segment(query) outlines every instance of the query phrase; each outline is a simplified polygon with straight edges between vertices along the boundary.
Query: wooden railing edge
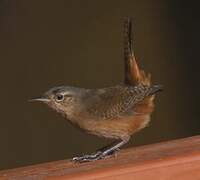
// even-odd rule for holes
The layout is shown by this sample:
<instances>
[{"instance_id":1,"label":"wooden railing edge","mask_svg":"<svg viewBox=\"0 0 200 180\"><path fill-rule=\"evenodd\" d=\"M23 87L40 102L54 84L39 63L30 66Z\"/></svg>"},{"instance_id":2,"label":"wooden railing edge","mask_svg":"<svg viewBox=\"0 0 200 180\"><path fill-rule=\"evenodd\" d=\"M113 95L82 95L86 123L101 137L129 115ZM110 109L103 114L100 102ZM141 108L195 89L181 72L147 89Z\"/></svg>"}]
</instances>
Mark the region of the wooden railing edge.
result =
<instances>
[{"instance_id":1,"label":"wooden railing edge","mask_svg":"<svg viewBox=\"0 0 200 180\"><path fill-rule=\"evenodd\" d=\"M158 178L162 176L162 179L168 178L172 177L178 180L180 179L183 180L187 178L192 178L192 180L200 179L200 135L196 136L180 139L164 142L148 145L137 147L130 148L123 150L115 157L111 157L104 160L100 160L95 162L76 164L68 160L63 160L52 162L35 165L24 167L0 171L0 179L26 179L30 178L35 179L68 179L83 179L115 179L126 178L126 180L131 179L134 175L134 180L141 179L147 179L150 177L154 178Z\"/></svg>"}]
</instances>

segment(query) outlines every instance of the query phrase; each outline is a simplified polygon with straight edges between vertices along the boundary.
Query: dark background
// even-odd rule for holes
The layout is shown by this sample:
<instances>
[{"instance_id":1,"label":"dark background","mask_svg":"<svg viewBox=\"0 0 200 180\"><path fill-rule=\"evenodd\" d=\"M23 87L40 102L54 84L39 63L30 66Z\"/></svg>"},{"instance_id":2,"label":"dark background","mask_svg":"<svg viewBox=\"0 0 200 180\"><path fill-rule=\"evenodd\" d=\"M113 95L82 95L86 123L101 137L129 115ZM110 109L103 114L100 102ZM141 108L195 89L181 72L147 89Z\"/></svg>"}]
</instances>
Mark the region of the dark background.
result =
<instances>
[{"instance_id":1,"label":"dark background","mask_svg":"<svg viewBox=\"0 0 200 180\"><path fill-rule=\"evenodd\" d=\"M149 127L134 136L128 146L135 146L195 135L199 134L200 126L199 108L200 104L199 67L200 63L199 54L199 43L200 21L199 6L190 2L184 3L184 1L166 0L155 1L151 0L142 0L138 1L128 0L119 1L67 0L52 1L48 0L38 1L33 0L29 1L25 0L0 0L0 80L0 165L1 169L10 168L32 164L70 158L75 155L90 152L105 145L110 141L85 134L75 129L61 116L53 111L43 104L37 103L29 103L28 99L38 96L51 87L63 84L91 88L110 86L119 83L123 80L123 44L122 25L124 16L132 16L134 21L134 33L135 51L140 64L147 72L151 72L155 83L164 84L165 92L158 94L156 101L157 107L152 117L152 121Z\"/></svg>"}]
</instances>

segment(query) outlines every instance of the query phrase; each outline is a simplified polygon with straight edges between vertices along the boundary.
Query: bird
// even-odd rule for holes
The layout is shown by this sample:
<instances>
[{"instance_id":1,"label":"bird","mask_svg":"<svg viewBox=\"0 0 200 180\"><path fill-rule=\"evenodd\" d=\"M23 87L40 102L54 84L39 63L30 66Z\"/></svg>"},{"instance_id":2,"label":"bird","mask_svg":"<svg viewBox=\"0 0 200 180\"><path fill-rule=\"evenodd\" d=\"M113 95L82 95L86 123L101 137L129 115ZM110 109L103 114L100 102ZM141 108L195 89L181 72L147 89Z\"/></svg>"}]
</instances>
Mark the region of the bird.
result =
<instances>
[{"instance_id":1,"label":"bird","mask_svg":"<svg viewBox=\"0 0 200 180\"><path fill-rule=\"evenodd\" d=\"M93 153L74 157L72 161L81 163L94 161L108 157L119 151L121 147L129 141L132 135L146 127L150 123L151 115L155 107L154 102L155 94L163 89L163 85L153 85L151 81L151 75L140 69L137 63L134 53L133 48L132 21L130 17L124 19L124 57L125 71L124 82L114 86L95 89L89 89L70 86L60 86L54 87L44 93L41 97L32 99L31 101L40 101L48 105L48 106L64 116L70 123L87 133L101 137L113 139L115 143L111 145L98 150Z\"/></svg>"}]
</instances>

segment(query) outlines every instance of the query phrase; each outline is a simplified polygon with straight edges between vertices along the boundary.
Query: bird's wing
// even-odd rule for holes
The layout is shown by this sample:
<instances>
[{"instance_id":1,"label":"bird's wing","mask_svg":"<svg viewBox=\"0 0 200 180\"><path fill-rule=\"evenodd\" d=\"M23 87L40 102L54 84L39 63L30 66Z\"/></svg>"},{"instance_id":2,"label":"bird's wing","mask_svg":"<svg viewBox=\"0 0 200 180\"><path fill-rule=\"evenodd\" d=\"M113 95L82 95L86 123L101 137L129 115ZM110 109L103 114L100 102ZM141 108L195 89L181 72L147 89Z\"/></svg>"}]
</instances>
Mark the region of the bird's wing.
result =
<instances>
[{"instance_id":1,"label":"bird's wing","mask_svg":"<svg viewBox=\"0 0 200 180\"><path fill-rule=\"evenodd\" d=\"M160 90L160 87L156 86L150 86L152 87L141 85L139 85L134 87L128 86L117 86L103 89L97 90L96 95L91 98L90 101L89 105L87 107L87 112L91 115L95 116L96 118L103 119L110 119L118 117L124 113L129 111L132 108L138 103L142 101L145 97L153 95L153 94L159 90Z\"/></svg>"}]
</instances>

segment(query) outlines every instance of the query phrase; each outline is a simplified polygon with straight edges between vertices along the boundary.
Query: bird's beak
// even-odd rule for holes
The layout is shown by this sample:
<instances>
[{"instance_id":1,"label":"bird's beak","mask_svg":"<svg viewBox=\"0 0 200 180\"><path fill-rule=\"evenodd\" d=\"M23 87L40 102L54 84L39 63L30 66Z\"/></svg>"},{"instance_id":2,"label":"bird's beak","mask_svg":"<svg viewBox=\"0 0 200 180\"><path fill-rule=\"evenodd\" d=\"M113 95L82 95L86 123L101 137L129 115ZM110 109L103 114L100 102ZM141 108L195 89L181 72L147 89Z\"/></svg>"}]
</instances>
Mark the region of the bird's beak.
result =
<instances>
[{"instance_id":1,"label":"bird's beak","mask_svg":"<svg viewBox=\"0 0 200 180\"><path fill-rule=\"evenodd\" d=\"M37 97L39 98L34 98L29 100L29 102L39 101L42 102L50 102L50 99L46 97Z\"/></svg>"}]
</instances>

